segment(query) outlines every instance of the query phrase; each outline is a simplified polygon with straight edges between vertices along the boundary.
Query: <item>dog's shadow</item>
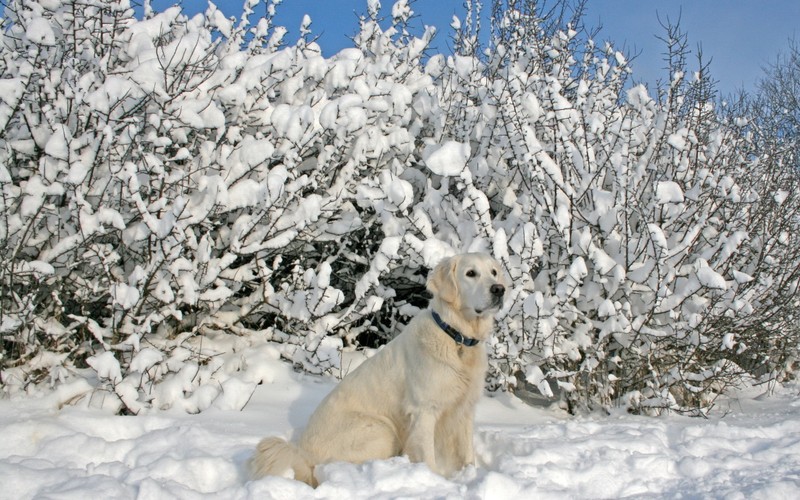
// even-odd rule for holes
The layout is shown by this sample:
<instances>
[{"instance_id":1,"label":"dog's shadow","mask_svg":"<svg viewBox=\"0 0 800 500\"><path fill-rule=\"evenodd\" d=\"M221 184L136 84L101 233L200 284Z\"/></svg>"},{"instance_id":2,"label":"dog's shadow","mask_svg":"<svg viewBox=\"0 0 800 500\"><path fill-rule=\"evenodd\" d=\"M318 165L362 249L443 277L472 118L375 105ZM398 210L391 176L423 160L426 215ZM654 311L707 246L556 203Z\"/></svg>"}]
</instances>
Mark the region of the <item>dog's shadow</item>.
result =
<instances>
[{"instance_id":1,"label":"dog's shadow","mask_svg":"<svg viewBox=\"0 0 800 500\"><path fill-rule=\"evenodd\" d=\"M294 400L289 403L288 408L288 421L290 428L285 430L284 437L290 440L296 440L300 435L307 424L312 414L322 401L335 387L339 381L331 377L300 374L301 377L308 378L300 386L300 391Z\"/></svg>"},{"instance_id":2,"label":"dog's shadow","mask_svg":"<svg viewBox=\"0 0 800 500\"><path fill-rule=\"evenodd\" d=\"M310 417L326 396L340 383L342 379L354 370L370 357L375 354L376 350L372 349L359 350L340 352L339 371L335 376L327 375L319 375L300 373L295 374L298 379L300 392L294 400L288 405L288 419L292 427L284 437L295 440L306 426Z\"/></svg>"}]
</instances>

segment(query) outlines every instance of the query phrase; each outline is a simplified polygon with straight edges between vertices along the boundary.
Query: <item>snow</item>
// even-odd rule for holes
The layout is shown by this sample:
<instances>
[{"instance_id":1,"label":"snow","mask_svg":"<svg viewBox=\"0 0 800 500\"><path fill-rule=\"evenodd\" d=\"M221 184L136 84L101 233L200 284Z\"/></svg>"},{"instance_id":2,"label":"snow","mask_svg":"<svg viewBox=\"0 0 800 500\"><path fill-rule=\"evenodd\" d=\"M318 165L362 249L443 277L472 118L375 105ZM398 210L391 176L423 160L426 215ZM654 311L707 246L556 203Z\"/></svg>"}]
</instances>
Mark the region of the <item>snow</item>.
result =
<instances>
[{"instance_id":1,"label":"snow","mask_svg":"<svg viewBox=\"0 0 800 500\"><path fill-rule=\"evenodd\" d=\"M722 348L725 349L733 349L736 343L735 339L735 335L732 333L728 333L723 336L723 343Z\"/></svg>"},{"instance_id":2,"label":"snow","mask_svg":"<svg viewBox=\"0 0 800 500\"><path fill-rule=\"evenodd\" d=\"M703 259L698 259L697 263L695 264L697 268L697 277L702 285L713 289L724 290L728 288L726 281L723 276L718 273Z\"/></svg>"},{"instance_id":3,"label":"snow","mask_svg":"<svg viewBox=\"0 0 800 500\"><path fill-rule=\"evenodd\" d=\"M412 16L413 12L410 8L408 4L408 0L398 0L393 4L392 9L392 17L396 19L401 19L406 20Z\"/></svg>"},{"instance_id":4,"label":"snow","mask_svg":"<svg viewBox=\"0 0 800 500\"><path fill-rule=\"evenodd\" d=\"M26 29L25 33L28 39L35 43L46 46L50 46L56 44L56 39L55 34L48 20L42 17L36 17L31 20Z\"/></svg>"},{"instance_id":5,"label":"snow","mask_svg":"<svg viewBox=\"0 0 800 500\"><path fill-rule=\"evenodd\" d=\"M369 1L370 19L361 18L355 46L324 59L305 18L298 43L281 42L288 31L266 19L227 19L210 3L206 16L186 16L179 5L137 21L126 0L92 3L71 12L62 0L35 0L29 9L9 10L4 43L9 55L0 78L0 125L8 133L0 153L0 239L12 250L5 261L0 327L8 346L2 376L4 395L54 393L59 405L81 404L81 394L92 390L93 407L144 413L159 410L219 412L251 408L266 397L254 385L267 378L236 379L230 373L279 370L244 354L242 345L265 336L283 345L279 354L307 372L333 374L340 368L338 347L362 341L358 337L390 338L424 298L424 273L444 257L469 249L492 252L514 278L490 353L488 385L512 388L521 370L544 394L559 388L572 405L597 409L634 401L619 391L640 391L636 405L660 400L688 411L703 411L719 387L733 387L749 376L783 377L797 353L796 313L773 314L796 287L797 205L781 176L766 175L768 164L749 157L750 139L704 112L696 119L650 95L646 85L627 86L627 61L611 47L582 53L574 31L553 32L507 11L510 40L535 40L543 50L530 52L503 44L484 56L421 54L433 31L416 38L406 30L413 2L394 2L392 27L380 28L378 0ZM453 482L399 460L353 468L326 467L326 495L415 495L421 483L427 496L488 496L566 493L551 484L565 474L537 461L538 475L516 476L515 443L483 458L482 468ZM155 497L168 479L182 485L177 497L235 487L212 479L201 485L162 470L173 468L200 480L205 470L238 471L240 456L215 466L202 447L223 448L218 441L201 440L199 447L160 448L161 470L138 464L134 458L94 457L106 467L100 486ZM233 491L233 497L295 490L292 482ZM264 420L280 433L301 425L307 412L291 410L291 420ZM679 401L666 396L688 388L703 392ZM123 15L118 22L103 22L105 5ZM216 331L230 340L218 350L210 337ZM571 470L577 479L593 462L588 458ZM523 429L514 427L508 434L527 447ZM639 476L642 471L623 462L617 468ZM536 421L539 415L521 412L513 418ZM247 430L249 448L262 427ZM206 460L188 467L177 463L184 458ZM676 85L675 103L689 102ZM619 358L617 344L635 355ZM751 222L776 218L763 229ZM463 34L476 28L466 16ZM482 422L493 426L502 410ZM269 14L280 1L265 2ZM245 0L251 13L259 0Z\"/></svg>"},{"instance_id":6,"label":"snow","mask_svg":"<svg viewBox=\"0 0 800 500\"><path fill-rule=\"evenodd\" d=\"M54 129L53 133L48 140L45 146L45 153L55 158L63 160L67 160L69 156L69 148L68 144L70 140L68 129L64 126L59 124Z\"/></svg>"},{"instance_id":7,"label":"snow","mask_svg":"<svg viewBox=\"0 0 800 500\"><path fill-rule=\"evenodd\" d=\"M405 211L411 205L414 200L413 186L408 181L395 177L387 171L380 173L380 181L383 189L390 204L386 209Z\"/></svg>"},{"instance_id":8,"label":"snow","mask_svg":"<svg viewBox=\"0 0 800 500\"><path fill-rule=\"evenodd\" d=\"M86 363L95 370L100 378L106 378L116 383L122 380L121 369L119 364L112 351L107 351L100 354L87 358Z\"/></svg>"},{"instance_id":9,"label":"snow","mask_svg":"<svg viewBox=\"0 0 800 500\"><path fill-rule=\"evenodd\" d=\"M684 203L684 194L679 184L672 181L663 181L657 183L656 192L657 203L661 204L674 203Z\"/></svg>"},{"instance_id":10,"label":"snow","mask_svg":"<svg viewBox=\"0 0 800 500\"><path fill-rule=\"evenodd\" d=\"M455 141L446 141L441 144L429 145L425 148L422 155L425 163L432 172L438 175L447 176L459 176L466 165L470 155L470 149L469 145Z\"/></svg>"},{"instance_id":11,"label":"snow","mask_svg":"<svg viewBox=\"0 0 800 500\"><path fill-rule=\"evenodd\" d=\"M333 463L319 468L321 483L317 490L291 479L272 477L250 482L244 468L257 442L266 435L289 436L306 422L311 412L336 382L331 379L295 373L289 365L273 359L261 360L265 383L252 392L253 384L231 378L223 387L232 405L247 401L242 411L216 408L194 415L172 412L154 412L138 416L114 416L101 410L73 407L57 410L58 403L70 393L55 393L40 399L0 400L0 423L5 433L0 445L0 476L4 479L0 498L21 500L36 498L269 498L273 499L394 498L680 498L791 498L800 494L800 405L795 390L781 389L771 398L760 400L755 392L744 392L722 403L724 409L706 420L672 415L657 418L633 416L615 410L610 416L592 415L571 418L556 408L529 407L508 393L485 395L478 405L475 441L479 464L447 479L401 457L361 464Z\"/></svg>"},{"instance_id":12,"label":"snow","mask_svg":"<svg viewBox=\"0 0 800 500\"><path fill-rule=\"evenodd\" d=\"M138 289L123 283L118 283L111 286L111 295L114 301L114 303L119 305L124 309L131 309L138 303L140 296Z\"/></svg>"},{"instance_id":13,"label":"snow","mask_svg":"<svg viewBox=\"0 0 800 500\"><path fill-rule=\"evenodd\" d=\"M682 128L675 133L670 135L667 140L668 144L678 150L685 150L687 147L687 137L689 132L687 128Z\"/></svg>"}]
</instances>

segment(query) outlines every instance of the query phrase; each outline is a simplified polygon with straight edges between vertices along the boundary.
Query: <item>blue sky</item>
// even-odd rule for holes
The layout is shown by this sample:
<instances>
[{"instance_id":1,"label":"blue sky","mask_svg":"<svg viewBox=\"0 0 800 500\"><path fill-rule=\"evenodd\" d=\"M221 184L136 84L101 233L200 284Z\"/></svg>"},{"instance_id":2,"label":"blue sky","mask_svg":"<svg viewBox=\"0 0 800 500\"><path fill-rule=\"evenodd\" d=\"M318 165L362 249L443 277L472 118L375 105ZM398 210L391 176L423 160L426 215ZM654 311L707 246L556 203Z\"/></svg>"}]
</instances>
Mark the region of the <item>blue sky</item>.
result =
<instances>
[{"instance_id":1,"label":"blue sky","mask_svg":"<svg viewBox=\"0 0 800 500\"><path fill-rule=\"evenodd\" d=\"M665 33L658 20L680 21L681 28L688 34L689 48L693 53L701 44L705 60L711 58L711 72L723 94L742 88L751 90L765 66L776 59L778 53L787 50L790 38L800 39L800 0L588 0L588 13L583 20L587 26L602 27L598 37L602 41L610 41L630 54L639 54L634 61L634 75L637 80L652 83L666 76L663 59L664 45L656 37ZM290 30L288 41L296 37L303 14L309 14L312 20L312 29L326 56L352 45L351 39L358 26L358 15L366 11L367 0L285 0L278 7L276 21ZM417 0L411 5L418 17L413 22L420 27L424 24L436 26L438 30L434 50L447 53L452 15L463 15L463 0ZM216 5L228 16L239 15L244 0L216 0ZM206 8L207 0L182 0L186 13L193 14ZM161 10L177 0L151 0L155 9ZM382 0L383 8L388 12L394 0ZM690 58L690 69L695 69L694 60Z\"/></svg>"}]
</instances>

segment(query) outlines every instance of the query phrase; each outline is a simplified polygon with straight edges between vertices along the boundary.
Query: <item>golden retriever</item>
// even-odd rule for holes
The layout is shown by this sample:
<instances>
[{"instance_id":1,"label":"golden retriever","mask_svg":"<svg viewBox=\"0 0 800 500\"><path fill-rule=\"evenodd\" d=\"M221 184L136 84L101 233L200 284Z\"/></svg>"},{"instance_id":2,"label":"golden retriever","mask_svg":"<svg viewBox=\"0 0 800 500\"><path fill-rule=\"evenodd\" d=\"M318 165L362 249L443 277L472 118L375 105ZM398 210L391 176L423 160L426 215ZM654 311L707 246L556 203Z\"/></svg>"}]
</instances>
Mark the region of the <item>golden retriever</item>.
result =
<instances>
[{"instance_id":1,"label":"golden retriever","mask_svg":"<svg viewBox=\"0 0 800 500\"><path fill-rule=\"evenodd\" d=\"M317 408L297 443L290 443L281 438L269 437L260 442L249 466L254 478L273 475L295 478L316 487L314 469L317 464L338 461L357 463L406 454L412 462L425 462L434 472L448 476L475 462L473 443L473 426L475 406L482 392L487 368L487 353L481 342L489 337L493 324L493 317L502 305L507 281L499 263L487 255L471 253L446 258L434 268L426 285L433 296L429 308L416 316L398 336L344 378Z\"/></svg>"}]
</instances>

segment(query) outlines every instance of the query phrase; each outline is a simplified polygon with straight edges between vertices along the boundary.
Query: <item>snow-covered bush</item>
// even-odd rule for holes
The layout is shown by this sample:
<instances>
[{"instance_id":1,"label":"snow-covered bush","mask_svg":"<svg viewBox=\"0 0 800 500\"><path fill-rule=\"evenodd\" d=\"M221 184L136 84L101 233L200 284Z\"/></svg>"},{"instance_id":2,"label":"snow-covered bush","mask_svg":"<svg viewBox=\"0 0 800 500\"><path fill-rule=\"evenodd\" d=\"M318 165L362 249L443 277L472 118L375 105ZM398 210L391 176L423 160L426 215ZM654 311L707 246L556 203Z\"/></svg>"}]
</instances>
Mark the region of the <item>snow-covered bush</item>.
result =
<instances>
[{"instance_id":1,"label":"snow-covered bush","mask_svg":"<svg viewBox=\"0 0 800 500\"><path fill-rule=\"evenodd\" d=\"M416 150L411 128L414 95L432 84L419 62L432 30L415 39L404 28L410 12L400 8L390 31L378 28L376 11L364 18L357 46L325 61L318 47L304 38L284 48L284 30L265 18L251 27L249 18L257 2L249 2L238 25L228 21L211 5L205 15L187 18L177 6L137 21L126 2L53 2L17 1L6 7L3 81L9 91L3 95L3 246L10 251L2 256L4 361L3 386L7 394L78 377L94 377L128 411L172 406L202 389L206 393L185 406L200 410L216 398L224 372L255 368L234 352L256 341L273 340L284 345L283 355L307 371L336 371L341 340L381 343L407 313L424 304L422 263L403 259L402 239L392 221L409 216L414 194L411 182L398 178Z\"/></svg>"},{"instance_id":2,"label":"snow-covered bush","mask_svg":"<svg viewBox=\"0 0 800 500\"><path fill-rule=\"evenodd\" d=\"M258 357L280 355L308 372L339 373L341 348L384 344L426 301L424 282L427 271L448 253L471 250L489 251L504 263L514 283L491 349L490 387L509 389L526 382L547 393L559 388L572 410L624 403L636 408L705 409L717 394L746 375L784 375L798 346L794 315L798 263L797 196L792 173L777 174L769 154L755 155L745 120L726 122L717 117L707 80L676 73L665 94L654 99L643 86L627 85L632 70L622 53L584 38L573 20L542 16L534 1L492 5L493 49L482 53L477 34L480 4L469 2L470 17L454 22L456 54L426 54L433 28L415 36L407 26L412 14L408 1L398 1L382 27L379 2L369 1L354 46L326 59L310 37L310 20L304 19L300 39L287 44L284 29L273 25L274 3L268 2L265 18L256 19L257 0L247 0L240 20L225 19L212 3L204 15L187 18L178 6L137 19L126 0L18 0L8 2L4 15L0 69L0 245L0 330L3 336L2 386L6 395L58 386L70 398L136 413L151 408L237 407L247 402L240 395L262 380Z\"/></svg>"},{"instance_id":3,"label":"snow-covered bush","mask_svg":"<svg viewBox=\"0 0 800 500\"><path fill-rule=\"evenodd\" d=\"M486 209L475 215L476 232L483 231L495 254L506 261L515 284L514 297L494 346L493 371L498 385L513 385L521 375L547 395L559 384L571 408L607 406L617 401L639 410L666 408L691 410L708 408L718 394L741 380L744 374L774 376L788 368L796 352L797 226L796 174L755 152L743 119L719 120L705 68L686 79L682 47L671 47L672 79L658 101L642 85L625 85L631 71L623 54L580 38L574 20L540 19L535 2L518 2L519 10L507 10L497 22L496 45L482 66L470 67L453 56L443 78L462 93L441 101L463 103L447 121L471 147L472 180L464 181L464 200L472 200L472 184L489 197ZM668 39L681 39L674 28Z\"/></svg>"}]
</instances>

